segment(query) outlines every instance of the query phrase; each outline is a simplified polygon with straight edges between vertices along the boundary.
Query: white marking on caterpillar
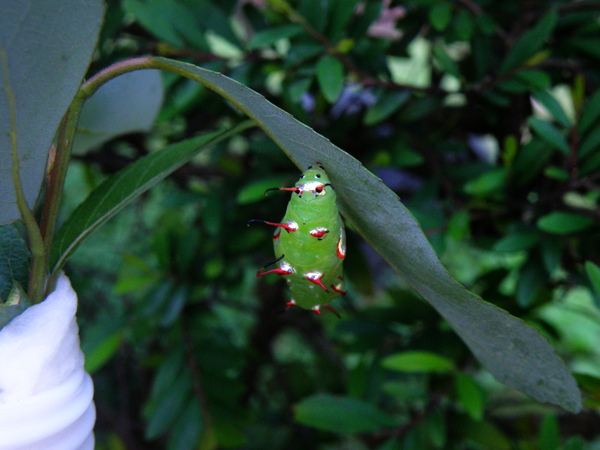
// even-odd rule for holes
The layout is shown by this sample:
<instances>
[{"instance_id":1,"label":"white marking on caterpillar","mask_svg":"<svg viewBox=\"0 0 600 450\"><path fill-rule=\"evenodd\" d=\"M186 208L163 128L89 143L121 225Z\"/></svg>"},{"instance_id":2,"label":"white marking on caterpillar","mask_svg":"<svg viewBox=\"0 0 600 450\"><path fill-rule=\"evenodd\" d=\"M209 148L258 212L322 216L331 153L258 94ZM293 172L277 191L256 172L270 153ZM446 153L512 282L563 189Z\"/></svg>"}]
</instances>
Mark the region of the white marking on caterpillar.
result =
<instances>
[{"instance_id":1,"label":"white marking on caterpillar","mask_svg":"<svg viewBox=\"0 0 600 450\"><path fill-rule=\"evenodd\" d=\"M288 262L284 261L282 261L279 268L291 274L292 273L296 273L296 271Z\"/></svg>"},{"instance_id":2,"label":"white marking on caterpillar","mask_svg":"<svg viewBox=\"0 0 600 450\"><path fill-rule=\"evenodd\" d=\"M318 227L310 231L310 235L317 238L318 240L322 240L322 238L330 231L326 228L324 227Z\"/></svg>"}]
</instances>

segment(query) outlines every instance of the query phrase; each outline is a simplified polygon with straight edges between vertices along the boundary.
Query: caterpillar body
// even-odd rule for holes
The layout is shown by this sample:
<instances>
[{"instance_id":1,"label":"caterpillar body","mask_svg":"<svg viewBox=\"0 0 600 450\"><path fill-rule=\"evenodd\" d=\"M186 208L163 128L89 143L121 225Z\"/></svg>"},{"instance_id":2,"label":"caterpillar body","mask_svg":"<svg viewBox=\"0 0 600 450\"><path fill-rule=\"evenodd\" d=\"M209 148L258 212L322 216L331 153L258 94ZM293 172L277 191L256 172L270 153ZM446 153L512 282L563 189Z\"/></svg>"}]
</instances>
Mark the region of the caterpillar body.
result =
<instances>
[{"instance_id":1,"label":"caterpillar body","mask_svg":"<svg viewBox=\"0 0 600 450\"><path fill-rule=\"evenodd\" d=\"M253 220L249 222L260 222L277 227L273 236L274 248L276 260L268 264L257 272L258 277L270 274L277 274L286 278L291 291L291 297L287 305L310 309L319 315L321 306L339 316L329 304L335 298L345 293L342 267L346 252L345 229L336 204L336 194L323 168L319 166L315 168L310 167L302 175L293 188L269 188L265 193L271 190L291 191L292 195L281 223ZM275 269L265 270L271 264L279 264Z\"/></svg>"}]
</instances>

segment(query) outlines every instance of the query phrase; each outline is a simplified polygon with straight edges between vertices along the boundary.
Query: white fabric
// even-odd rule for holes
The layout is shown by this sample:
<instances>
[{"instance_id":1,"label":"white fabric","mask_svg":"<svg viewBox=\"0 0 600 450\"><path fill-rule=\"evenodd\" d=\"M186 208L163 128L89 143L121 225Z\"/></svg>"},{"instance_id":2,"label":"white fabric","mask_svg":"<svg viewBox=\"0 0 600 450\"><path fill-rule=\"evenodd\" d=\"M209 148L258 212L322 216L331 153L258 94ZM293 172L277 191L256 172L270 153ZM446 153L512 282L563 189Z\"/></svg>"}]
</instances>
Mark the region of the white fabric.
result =
<instances>
[{"instance_id":1,"label":"white fabric","mask_svg":"<svg viewBox=\"0 0 600 450\"><path fill-rule=\"evenodd\" d=\"M91 379L84 371L84 357L81 351L76 320L77 297L66 276L61 275L57 282L56 289L41 303L29 308L0 330L0 450L32 449L92 449L95 412L93 401L93 387Z\"/></svg>"}]
</instances>

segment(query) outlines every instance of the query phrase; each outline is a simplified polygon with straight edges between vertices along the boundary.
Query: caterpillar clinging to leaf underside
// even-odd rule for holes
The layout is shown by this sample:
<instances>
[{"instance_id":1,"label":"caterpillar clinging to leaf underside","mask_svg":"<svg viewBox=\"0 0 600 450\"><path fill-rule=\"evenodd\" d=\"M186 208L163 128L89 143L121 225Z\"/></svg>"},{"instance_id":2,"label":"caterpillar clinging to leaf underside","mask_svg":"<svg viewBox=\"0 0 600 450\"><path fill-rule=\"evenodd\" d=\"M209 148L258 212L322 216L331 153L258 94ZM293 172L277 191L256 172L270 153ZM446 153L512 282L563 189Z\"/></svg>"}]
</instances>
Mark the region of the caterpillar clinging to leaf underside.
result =
<instances>
[{"instance_id":1,"label":"caterpillar clinging to leaf underside","mask_svg":"<svg viewBox=\"0 0 600 450\"><path fill-rule=\"evenodd\" d=\"M342 265L346 254L345 231L336 203L336 194L323 168L319 165L318 169L310 167L302 175L294 187L268 189L265 193L272 190L291 191L292 195L285 214L281 223L277 223L255 220L249 222L260 222L277 227L273 237L276 260L268 264L257 272L258 277L270 274L277 274L286 278L291 290L291 297L287 305L310 309L319 315L321 306L340 316L328 304L337 297L345 294L342 273ZM266 270L271 264L279 264L275 269Z\"/></svg>"}]
</instances>

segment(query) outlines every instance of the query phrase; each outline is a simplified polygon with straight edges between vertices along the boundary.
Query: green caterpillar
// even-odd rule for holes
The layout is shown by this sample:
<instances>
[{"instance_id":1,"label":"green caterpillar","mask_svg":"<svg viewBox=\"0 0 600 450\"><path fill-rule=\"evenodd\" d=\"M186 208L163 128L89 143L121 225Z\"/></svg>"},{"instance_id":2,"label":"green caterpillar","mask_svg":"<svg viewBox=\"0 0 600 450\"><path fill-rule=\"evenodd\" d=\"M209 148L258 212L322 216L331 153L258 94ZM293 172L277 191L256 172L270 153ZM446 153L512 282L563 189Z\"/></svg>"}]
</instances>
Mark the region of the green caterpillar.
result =
<instances>
[{"instance_id":1,"label":"green caterpillar","mask_svg":"<svg viewBox=\"0 0 600 450\"><path fill-rule=\"evenodd\" d=\"M276 260L268 264L257 272L257 278L271 273L278 274L286 278L291 290L291 298L287 305L310 309L319 315L321 306L328 309L339 317L338 313L328 305L332 300L341 295L345 294L342 267L346 253L345 232L344 226L336 204L336 194L323 168L319 165L318 169L310 167L302 175L294 187L268 189L265 193L272 190L291 191L293 193L281 223L277 223L255 220L249 222L260 222L278 227L273 236ZM265 271L268 265L279 263L277 268Z\"/></svg>"}]
</instances>

